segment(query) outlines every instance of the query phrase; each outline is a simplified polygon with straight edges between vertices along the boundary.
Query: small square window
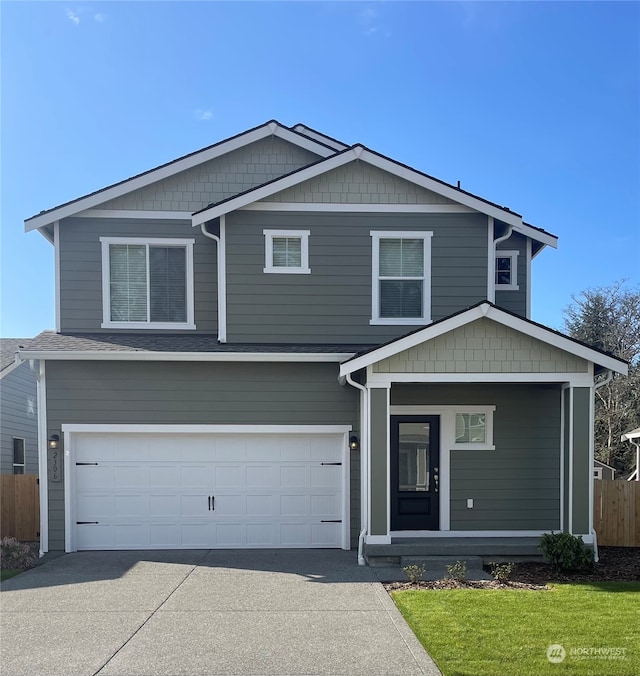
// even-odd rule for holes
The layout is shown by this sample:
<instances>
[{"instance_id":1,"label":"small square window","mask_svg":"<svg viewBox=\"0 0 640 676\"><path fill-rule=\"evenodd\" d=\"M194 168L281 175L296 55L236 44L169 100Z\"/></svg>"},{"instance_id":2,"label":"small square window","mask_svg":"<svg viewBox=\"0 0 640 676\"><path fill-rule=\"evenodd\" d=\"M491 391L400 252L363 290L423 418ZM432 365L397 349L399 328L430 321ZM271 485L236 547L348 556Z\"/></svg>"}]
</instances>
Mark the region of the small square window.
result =
<instances>
[{"instance_id":1,"label":"small square window","mask_svg":"<svg viewBox=\"0 0 640 676\"><path fill-rule=\"evenodd\" d=\"M518 290L517 276L517 259L519 251L499 251L496 256L495 261L495 288L501 290Z\"/></svg>"},{"instance_id":2,"label":"small square window","mask_svg":"<svg viewBox=\"0 0 640 676\"><path fill-rule=\"evenodd\" d=\"M25 474L25 439L13 437L13 474Z\"/></svg>"},{"instance_id":3,"label":"small square window","mask_svg":"<svg viewBox=\"0 0 640 676\"><path fill-rule=\"evenodd\" d=\"M265 262L264 273L294 274L309 274L311 271L309 267L309 230L264 230L265 242Z\"/></svg>"},{"instance_id":4,"label":"small square window","mask_svg":"<svg viewBox=\"0 0 640 676\"><path fill-rule=\"evenodd\" d=\"M485 406L466 410L462 409L455 412L455 448L470 450L492 450L495 448L493 438L493 414L495 410L494 406Z\"/></svg>"}]
</instances>

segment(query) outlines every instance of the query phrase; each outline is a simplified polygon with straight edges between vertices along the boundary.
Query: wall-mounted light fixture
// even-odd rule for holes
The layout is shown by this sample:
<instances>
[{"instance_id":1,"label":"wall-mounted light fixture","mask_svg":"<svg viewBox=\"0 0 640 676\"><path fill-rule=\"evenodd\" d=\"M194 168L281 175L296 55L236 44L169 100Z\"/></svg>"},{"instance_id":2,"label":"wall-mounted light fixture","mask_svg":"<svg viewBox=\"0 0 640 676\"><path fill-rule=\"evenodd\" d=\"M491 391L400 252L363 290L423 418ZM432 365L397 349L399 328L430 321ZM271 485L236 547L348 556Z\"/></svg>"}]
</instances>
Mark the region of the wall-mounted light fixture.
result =
<instances>
[{"instance_id":1,"label":"wall-mounted light fixture","mask_svg":"<svg viewBox=\"0 0 640 676\"><path fill-rule=\"evenodd\" d=\"M349 439L349 449L352 451L357 451L360 449L360 445L358 437L354 435L352 435Z\"/></svg>"},{"instance_id":2,"label":"wall-mounted light fixture","mask_svg":"<svg viewBox=\"0 0 640 676\"><path fill-rule=\"evenodd\" d=\"M55 434L52 434L49 438L48 443L48 447L50 450L54 450L58 449L59 445L59 435Z\"/></svg>"}]
</instances>

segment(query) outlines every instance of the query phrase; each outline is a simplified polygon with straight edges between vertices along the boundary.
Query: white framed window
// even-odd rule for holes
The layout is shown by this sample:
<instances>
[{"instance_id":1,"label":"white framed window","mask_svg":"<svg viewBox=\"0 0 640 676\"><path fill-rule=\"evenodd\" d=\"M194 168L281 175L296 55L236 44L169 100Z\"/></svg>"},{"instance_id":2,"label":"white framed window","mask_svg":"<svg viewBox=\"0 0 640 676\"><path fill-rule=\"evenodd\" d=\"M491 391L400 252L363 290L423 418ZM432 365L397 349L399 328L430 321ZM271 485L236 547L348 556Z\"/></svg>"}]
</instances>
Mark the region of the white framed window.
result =
<instances>
[{"instance_id":1,"label":"white framed window","mask_svg":"<svg viewBox=\"0 0 640 676\"><path fill-rule=\"evenodd\" d=\"M309 261L309 230L274 230L264 229L263 233L265 238L265 273L292 274L310 274Z\"/></svg>"},{"instance_id":2,"label":"white framed window","mask_svg":"<svg viewBox=\"0 0 640 676\"><path fill-rule=\"evenodd\" d=\"M517 275L517 265L518 251L497 251L495 261L495 286L497 290L518 290Z\"/></svg>"},{"instance_id":3,"label":"white framed window","mask_svg":"<svg viewBox=\"0 0 640 676\"><path fill-rule=\"evenodd\" d=\"M100 237L102 249L103 328L150 329L195 329L194 316L193 249L195 239L151 238L124 238Z\"/></svg>"},{"instance_id":4,"label":"white framed window","mask_svg":"<svg viewBox=\"0 0 640 676\"><path fill-rule=\"evenodd\" d=\"M23 438L13 437L13 474L25 474L25 439Z\"/></svg>"},{"instance_id":5,"label":"white framed window","mask_svg":"<svg viewBox=\"0 0 640 676\"><path fill-rule=\"evenodd\" d=\"M496 407L475 407L467 409L456 409L455 414L455 449L478 450L495 450L493 435L493 414Z\"/></svg>"},{"instance_id":6,"label":"white framed window","mask_svg":"<svg viewBox=\"0 0 640 676\"><path fill-rule=\"evenodd\" d=\"M597 480L602 480L602 468L598 467L594 467L593 472L593 478Z\"/></svg>"},{"instance_id":7,"label":"white framed window","mask_svg":"<svg viewBox=\"0 0 640 676\"><path fill-rule=\"evenodd\" d=\"M422 325L430 322L430 307L431 285L430 272L432 232L418 231L371 231L372 243L372 318L369 324L410 325Z\"/></svg>"}]
</instances>

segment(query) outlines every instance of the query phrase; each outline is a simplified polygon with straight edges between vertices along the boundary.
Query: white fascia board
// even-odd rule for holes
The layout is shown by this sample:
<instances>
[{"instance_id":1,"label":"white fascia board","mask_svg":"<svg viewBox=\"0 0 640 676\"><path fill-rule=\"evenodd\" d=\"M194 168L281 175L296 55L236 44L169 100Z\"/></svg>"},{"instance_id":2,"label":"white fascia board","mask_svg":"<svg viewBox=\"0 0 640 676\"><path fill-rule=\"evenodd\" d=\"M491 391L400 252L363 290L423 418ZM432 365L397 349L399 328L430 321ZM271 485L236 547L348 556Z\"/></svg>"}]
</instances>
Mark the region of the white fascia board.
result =
<instances>
[{"instance_id":1,"label":"white fascia board","mask_svg":"<svg viewBox=\"0 0 640 676\"><path fill-rule=\"evenodd\" d=\"M23 362L20 358L16 352L15 361L1 371L0 372L0 380L4 378L14 371L17 368L23 364Z\"/></svg>"},{"instance_id":2,"label":"white fascia board","mask_svg":"<svg viewBox=\"0 0 640 676\"><path fill-rule=\"evenodd\" d=\"M523 223L520 225L514 225L514 231L518 232L532 239L556 249L558 248L558 237L555 236L549 233L543 232L529 225ZM541 253L540 252L543 247L536 253Z\"/></svg>"},{"instance_id":3,"label":"white fascia board","mask_svg":"<svg viewBox=\"0 0 640 676\"><path fill-rule=\"evenodd\" d=\"M343 203L280 202L255 202L245 205L239 210L256 211L275 211L280 212L289 211L312 212L389 213L474 213L476 211L463 205L435 204L377 204Z\"/></svg>"},{"instance_id":4,"label":"white fascia board","mask_svg":"<svg viewBox=\"0 0 640 676\"><path fill-rule=\"evenodd\" d=\"M548 329L533 324L516 316L502 312L499 308L489 307L486 316L490 319L515 330L581 358L598 365L624 375L628 375L628 364L614 357L610 357L558 334Z\"/></svg>"},{"instance_id":5,"label":"white fascia board","mask_svg":"<svg viewBox=\"0 0 640 676\"><path fill-rule=\"evenodd\" d=\"M308 149L322 157L331 155L333 151L320 144L296 134L274 122L271 122L251 131L180 159L100 191L25 221L25 232L41 228L57 220L61 220L164 179L204 163L272 135L276 135L301 147Z\"/></svg>"},{"instance_id":6,"label":"white fascia board","mask_svg":"<svg viewBox=\"0 0 640 676\"><path fill-rule=\"evenodd\" d=\"M519 227L523 225L521 216L492 205L482 200L464 193L451 186L442 183L367 150L363 149L360 159L383 170L445 197L459 203L498 219L508 224Z\"/></svg>"},{"instance_id":7,"label":"white fascia board","mask_svg":"<svg viewBox=\"0 0 640 676\"><path fill-rule=\"evenodd\" d=\"M181 220L190 222L191 218L191 212L172 211L134 210L100 209L88 209L72 215L70 218L114 218L129 219L160 220Z\"/></svg>"},{"instance_id":8,"label":"white fascia board","mask_svg":"<svg viewBox=\"0 0 640 676\"><path fill-rule=\"evenodd\" d=\"M621 440L622 441L631 441L632 439L636 439L640 438L640 428L638 428L633 430L622 435Z\"/></svg>"},{"instance_id":9,"label":"white fascia board","mask_svg":"<svg viewBox=\"0 0 640 676\"><path fill-rule=\"evenodd\" d=\"M328 144L320 138L317 139L317 142L307 134L303 136L290 130L290 129L272 124L274 135L298 146L302 148L310 151L323 157L328 157L334 154L337 149L326 147ZM340 150L347 148L349 146L343 146Z\"/></svg>"},{"instance_id":10,"label":"white fascia board","mask_svg":"<svg viewBox=\"0 0 640 676\"><path fill-rule=\"evenodd\" d=\"M432 326L427 326L423 329L372 351L341 366L339 376L345 376L358 370L420 344L465 325L486 315L484 309L490 306L483 304Z\"/></svg>"},{"instance_id":11,"label":"white fascia board","mask_svg":"<svg viewBox=\"0 0 640 676\"><path fill-rule=\"evenodd\" d=\"M168 433L181 434L322 434L343 434L352 430L352 425L264 425L222 424L67 424L63 423L61 427L62 431L68 433Z\"/></svg>"},{"instance_id":12,"label":"white fascia board","mask_svg":"<svg viewBox=\"0 0 640 676\"><path fill-rule=\"evenodd\" d=\"M374 387L388 387L395 383L461 383L465 384L478 383L519 383L523 384L540 383L567 383L572 387L593 387L593 378L587 373L561 373L551 372L543 373L537 372L499 373L466 372L464 373L372 373L367 380L367 385Z\"/></svg>"},{"instance_id":13,"label":"white fascia board","mask_svg":"<svg viewBox=\"0 0 640 676\"><path fill-rule=\"evenodd\" d=\"M309 128L302 124L297 124L292 129L297 132L316 140L329 146L337 151L342 151L349 147L348 145L334 139L326 136L321 133Z\"/></svg>"},{"instance_id":14,"label":"white fascia board","mask_svg":"<svg viewBox=\"0 0 640 676\"><path fill-rule=\"evenodd\" d=\"M337 155L333 155L322 161L304 169L299 170L294 173L228 200L221 204L192 215L192 226L198 226L220 216L239 209L249 204L265 198L336 168L343 166L357 159L362 149L357 147Z\"/></svg>"},{"instance_id":15,"label":"white fascia board","mask_svg":"<svg viewBox=\"0 0 640 676\"><path fill-rule=\"evenodd\" d=\"M156 352L130 351L126 352L82 351L27 351L20 351L20 358L24 361L30 359L74 361L188 361L211 362L289 362L293 363L314 362L338 363L353 356L353 353L277 353L201 352Z\"/></svg>"}]
</instances>

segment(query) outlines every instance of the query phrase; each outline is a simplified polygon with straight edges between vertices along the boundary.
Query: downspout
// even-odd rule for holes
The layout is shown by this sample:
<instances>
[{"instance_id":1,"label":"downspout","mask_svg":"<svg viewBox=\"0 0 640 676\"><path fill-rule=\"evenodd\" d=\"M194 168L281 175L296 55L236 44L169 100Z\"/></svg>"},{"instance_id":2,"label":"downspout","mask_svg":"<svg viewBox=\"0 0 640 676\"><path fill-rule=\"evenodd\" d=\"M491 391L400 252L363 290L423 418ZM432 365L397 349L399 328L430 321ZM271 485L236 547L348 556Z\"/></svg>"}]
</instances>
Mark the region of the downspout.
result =
<instances>
[{"instance_id":1,"label":"downspout","mask_svg":"<svg viewBox=\"0 0 640 676\"><path fill-rule=\"evenodd\" d=\"M606 376L603 381L594 385L594 393L601 388L613 381L613 372L611 369L607 369ZM597 541L597 534L594 528L592 526L591 532L593 537L594 559L595 563L599 561L599 557ZM590 474L593 475L593 462L594 458L590 456ZM593 496L593 477L591 477L590 491ZM591 500L591 506L590 504L592 515L593 513L593 500Z\"/></svg>"},{"instance_id":2,"label":"downspout","mask_svg":"<svg viewBox=\"0 0 640 676\"><path fill-rule=\"evenodd\" d=\"M358 540L358 565L363 566L367 564L363 553L364 540L368 527L368 427L367 404L367 388L352 379L351 374L346 374L346 381L352 386L360 391L360 438L361 460L360 474L361 476L361 529Z\"/></svg>"},{"instance_id":3,"label":"downspout","mask_svg":"<svg viewBox=\"0 0 640 676\"><path fill-rule=\"evenodd\" d=\"M201 231L204 236L214 240L217 244L217 261L218 283L218 343L227 343L226 308L226 271L225 240L225 215L220 216L220 235L215 235L206 230L205 223L201 223Z\"/></svg>"},{"instance_id":4,"label":"downspout","mask_svg":"<svg viewBox=\"0 0 640 676\"><path fill-rule=\"evenodd\" d=\"M490 294L487 294L490 296L489 301L495 304L495 262L497 254L497 245L510 238L513 231L513 225L509 224L507 226L507 232L502 236L493 240L493 246L492 255L490 263L490 269L492 272L491 279ZM491 226L493 226L493 218L489 216Z\"/></svg>"},{"instance_id":5,"label":"downspout","mask_svg":"<svg viewBox=\"0 0 640 676\"><path fill-rule=\"evenodd\" d=\"M46 381L45 362L41 360L37 361L29 360L29 366L36 379L37 389L37 407L38 423L37 427L38 449L38 470L40 510L39 514L40 526L40 534L39 557L43 557L49 550L48 540L48 445L46 395Z\"/></svg>"}]
</instances>

